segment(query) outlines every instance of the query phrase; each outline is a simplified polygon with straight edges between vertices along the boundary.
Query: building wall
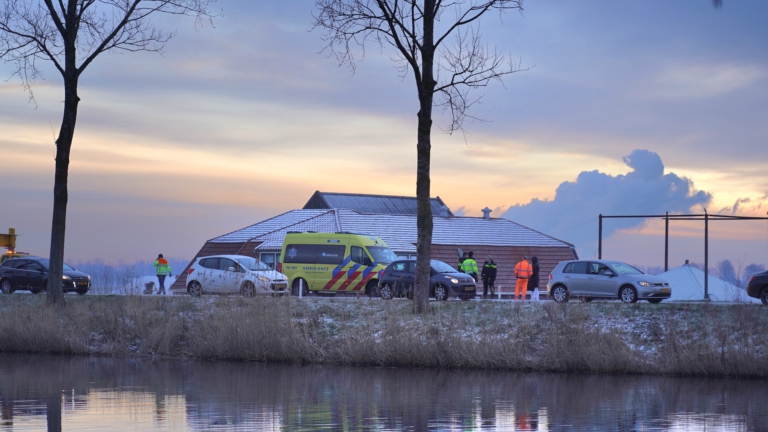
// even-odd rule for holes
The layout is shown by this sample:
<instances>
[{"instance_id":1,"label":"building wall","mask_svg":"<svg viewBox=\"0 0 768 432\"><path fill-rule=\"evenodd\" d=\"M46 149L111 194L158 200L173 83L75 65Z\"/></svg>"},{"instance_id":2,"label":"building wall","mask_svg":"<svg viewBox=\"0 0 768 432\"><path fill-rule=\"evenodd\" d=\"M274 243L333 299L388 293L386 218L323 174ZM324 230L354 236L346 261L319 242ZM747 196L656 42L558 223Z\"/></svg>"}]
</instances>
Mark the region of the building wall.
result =
<instances>
[{"instance_id":1,"label":"building wall","mask_svg":"<svg viewBox=\"0 0 768 432\"><path fill-rule=\"evenodd\" d=\"M549 274L560 261L575 259L569 247L528 247L468 245L432 245L432 258L443 261L454 267L458 266L458 258L457 247L466 252L473 251L474 258L477 262L479 272L483 271L482 266L488 255L493 258L498 268L495 286L501 286L502 292L514 291L516 280L514 273L514 268L524 255L529 257L538 256L540 268L539 289L545 292ZM482 282L478 282L479 288L482 289Z\"/></svg>"}]
</instances>

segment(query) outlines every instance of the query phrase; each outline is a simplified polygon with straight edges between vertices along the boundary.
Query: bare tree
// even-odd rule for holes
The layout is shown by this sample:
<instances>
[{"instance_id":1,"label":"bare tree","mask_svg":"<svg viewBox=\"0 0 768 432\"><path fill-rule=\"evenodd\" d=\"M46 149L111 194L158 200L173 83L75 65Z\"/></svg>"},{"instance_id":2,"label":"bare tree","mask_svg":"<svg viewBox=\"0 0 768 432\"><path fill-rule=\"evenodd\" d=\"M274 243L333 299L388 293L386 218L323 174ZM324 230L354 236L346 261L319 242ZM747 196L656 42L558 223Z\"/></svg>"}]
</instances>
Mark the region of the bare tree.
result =
<instances>
[{"instance_id":1,"label":"bare tree","mask_svg":"<svg viewBox=\"0 0 768 432\"><path fill-rule=\"evenodd\" d=\"M482 45L479 29L479 19L491 10L500 13L513 9L522 10L523 0L316 0L315 28L322 28L328 51L335 54L340 63L355 67L358 52L364 55L366 44L373 43L381 47L392 46L401 77L413 73L419 102L417 136L417 266L413 309L416 314L428 311L428 288L433 222L430 201L430 165L432 114L433 106L441 107L450 114L450 122L445 129L450 133L461 129L471 107L479 99L470 97L471 90L488 84L520 69L497 52Z\"/></svg>"},{"instance_id":2,"label":"bare tree","mask_svg":"<svg viewBox=\"0 0 768 432\"><path fill-rule=\"evenodd\" d=\"M63 304L62 277L68 195L68 170L79 102L78 89L79 78L88 66L101 54L108 51L161 51L165 43L175 34L157 29L150 21L150 16L156 13L194 16L198 24L213 17L208 8L215 0L0 0L0 58L16 65L15 72L33 100L31 88L36 79L42 76L37 61L51 62L62 76L64 83L64 106L63 119L56 142L54 199L50 251L50 264L47 288L49 301L55 304Z\"/></svg>"}]
</instances>

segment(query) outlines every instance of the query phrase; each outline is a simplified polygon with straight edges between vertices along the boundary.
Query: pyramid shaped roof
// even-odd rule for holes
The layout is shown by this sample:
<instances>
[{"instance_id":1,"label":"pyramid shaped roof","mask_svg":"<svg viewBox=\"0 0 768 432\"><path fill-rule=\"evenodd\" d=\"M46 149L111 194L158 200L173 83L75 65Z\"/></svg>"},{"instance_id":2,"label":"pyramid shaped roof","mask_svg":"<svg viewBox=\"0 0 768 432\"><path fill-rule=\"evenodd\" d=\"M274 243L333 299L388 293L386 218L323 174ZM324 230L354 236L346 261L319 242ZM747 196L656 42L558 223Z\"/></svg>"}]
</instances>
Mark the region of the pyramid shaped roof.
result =
<instances>
[{"instance_id":1,"label":"pyramid shaped roof","mask_svg":"<svg viewBox=\"0 0 768 432\"><path fill-rule=\"evenodd\" d=\"M672 288L671 301L704 300L704 272L697 268L688 264L670 270L657 276L666 279ZM708 290L709 296L711 301L723 302L737 302L760 303L759 299L755 299L748 296L745 290L716 277L710 274L709 277Z\"/></svg>"}]
</instances>

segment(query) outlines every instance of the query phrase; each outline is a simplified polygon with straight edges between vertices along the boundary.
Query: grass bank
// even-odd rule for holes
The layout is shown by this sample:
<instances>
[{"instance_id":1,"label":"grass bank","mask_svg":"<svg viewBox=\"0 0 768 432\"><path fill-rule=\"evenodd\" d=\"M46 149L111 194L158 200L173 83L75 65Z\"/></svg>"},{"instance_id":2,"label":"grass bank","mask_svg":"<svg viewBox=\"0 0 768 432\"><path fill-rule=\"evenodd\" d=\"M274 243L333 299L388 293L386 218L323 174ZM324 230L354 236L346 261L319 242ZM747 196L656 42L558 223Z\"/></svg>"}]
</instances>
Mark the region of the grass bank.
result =
<instances>
[{"instance_id":1,"label":"grass bank","mask_svg":"<svg viewBox=\"0 0 768 432\"><path fill-rule=\"evenodd\" d=\"M413 367L463 368L574 372L668 374L700 376L768 377L768 310L758 305L715 305L706 303L625 305L616 302L570 303L563 305L550 302L432 302L432 312L424 316L412 316L410 302L361 299L325 299L210 297L199 299L184 297L102 296L69 297L66 308L47 307L44 296L2 295L0 299L0 351L115 356L154 356L222 360L292 362Z\"/></svg>"}]
</instances>

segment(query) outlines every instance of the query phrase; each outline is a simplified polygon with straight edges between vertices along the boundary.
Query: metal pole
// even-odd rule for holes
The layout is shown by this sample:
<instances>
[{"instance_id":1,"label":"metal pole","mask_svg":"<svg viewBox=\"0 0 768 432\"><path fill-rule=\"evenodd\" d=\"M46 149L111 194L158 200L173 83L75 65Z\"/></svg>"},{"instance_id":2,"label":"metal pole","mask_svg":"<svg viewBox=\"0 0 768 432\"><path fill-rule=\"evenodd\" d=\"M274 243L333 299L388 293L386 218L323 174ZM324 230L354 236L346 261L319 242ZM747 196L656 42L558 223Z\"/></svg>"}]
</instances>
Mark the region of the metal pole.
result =
<instances>
[{"instance_id":1,"label":"metal pole","mask_svg":"<svg viewBox=\"0 0 768 432\"><path fill-rule=\"evenodd\" d=\"M598 252L598 259L602 259L602 225L603 215L599 213L599 231Z\"/></svg>"},{"instance_id":2,"label":"metal pole","mask_svg":"<svg viewBox=\"0 0 768 432\"><path fill-rule=\"evenodd\" d=\"M303 297L303 280L301 279L299 279L299 298L302 299Z\"/></svg>"},{"instance_id":3,"label":"metal pole","mask_svg":"<svg viewBox=\"0 0 768 432\"><path fill-rule=\"evenodd\" d=\"M665 272L669 271L668 270L668 259L669 255L668 251L669 237L669 214L668 210L666 213L665 222Z\"/></svg>"},{"instance_id":4,"label":"metal pole","mask_svg":"<svg viewBox=\"0 0 768 432\"><path fill-rule=\"evenodd\" d=\"M705 251L704 264L704 299L709 301L708 284L708 226L709 216L705 208L705 248L704 253Z\"/></svg>"}]
</instances>

